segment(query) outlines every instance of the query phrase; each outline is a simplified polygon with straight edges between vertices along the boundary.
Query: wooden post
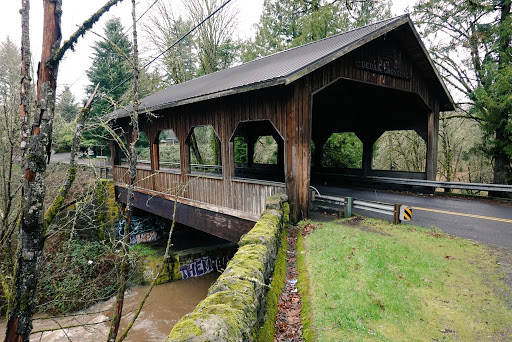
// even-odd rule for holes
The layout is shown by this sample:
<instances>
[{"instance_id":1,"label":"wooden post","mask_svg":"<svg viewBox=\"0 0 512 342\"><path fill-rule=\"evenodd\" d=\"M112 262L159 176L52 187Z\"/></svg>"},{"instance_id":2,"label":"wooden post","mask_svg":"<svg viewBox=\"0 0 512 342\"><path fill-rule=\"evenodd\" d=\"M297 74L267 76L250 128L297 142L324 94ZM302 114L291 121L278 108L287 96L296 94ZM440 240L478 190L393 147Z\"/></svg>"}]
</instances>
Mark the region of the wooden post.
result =
<instances>
[{"instance_id":1,"label":"wooden post","mask_svg":"<svg viewBox=\"0 0 512 342\"><path fill-rule=\"evenodd\" d=\"M362 168L362 173L365 177L370 175L372 170L373 154L373 146L376 141L382 133L382 131L372 131L368 132L356 132L356 134L363 144Z\"/></svg>"},{"instance_id":2,"label":"wooden post","mask_svg":"<svg viewBox=\"0 0 512 342\"><path fill-rule=\"evenodd\" d=\"M373 151L373 146L374 140L365 140L363 143L363 147L362 168L362 172L365 177L370 175L372 169Z\"/></svg>"},{"instance_id":3,"label":"wooden post","mask_svg":"<svg viewBox=\"0 0 512 342\"><path fill-rule=\"evenodd\" d=\"M438 137L439 125L439 105L436 100L434 111L428 114L427 152L426 161L426 174L427 180L436 180L437 168Z\"/></svg>"},{"instance_id":4,"label":"wooden post","mask_svg":"<svg viewBox=\"0 0 512 342\"><path fill-rule=\"evenodd\" d=\"M401 204L394 204L393 224L399 224L401 223L400 216L400 212Z\"/></svg>"},{"instance_id":5,"label":"wooden post","mask_svg":"<svg viewBox=\"0 0 512 342\"><path fill-rule=\"evenodd\" d=\"M247 143L247 164L249 168L253 167L254 159L254 151L255 143L257 138L253 136L253 135L249 133L246 139Z\"/></svg>"}]
</instances>

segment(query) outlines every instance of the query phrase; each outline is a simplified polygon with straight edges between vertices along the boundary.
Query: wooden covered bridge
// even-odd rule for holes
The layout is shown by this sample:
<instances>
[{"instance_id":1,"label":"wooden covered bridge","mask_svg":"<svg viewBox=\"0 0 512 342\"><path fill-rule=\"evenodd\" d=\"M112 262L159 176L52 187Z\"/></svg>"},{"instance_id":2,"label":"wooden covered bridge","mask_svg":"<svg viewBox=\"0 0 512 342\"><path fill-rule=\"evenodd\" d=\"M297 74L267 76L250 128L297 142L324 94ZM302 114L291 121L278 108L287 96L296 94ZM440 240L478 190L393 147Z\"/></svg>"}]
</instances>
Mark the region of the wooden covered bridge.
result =
<instances>
[{"instance_id":1,"label":"wooden covered bridge","mask_svg":"<svg viewBox=\"0 0 512 342\"><path fill-rule=\"evenodd\" d=\"M333 132L354 132L363 144L362 168L349 171L360 176L379 175L435 179L439 112L454 109L452 100L409 17L405 15L363 27L169 87L141 100L140 128L149 140L150 162L138 168L134 206L145 211L168 218L172 216L174 191L177 185L186 185L178 198L177 222L193 227L228 240L235 241L252 227L264 208L265 198L276 193L288 193L291 209L291 217L295 222L308 215L311 180L324 171L319 161L322 155L322 146ZM372 169L373 144L384 131L413 129L426 141L426 172L407 174ZM127 167L123 164L119 147L112 145L113 174L120 202L126 200ZM255 145L260 137L271 137L275 142L275 159L263 163L255 156ZM197 129L211 132L210 143L215 156L206 163L197 154ZM124 132L129 140L131 106L110 114L113 127ZM179 150L179 157L172 163L161 151L168 151L166 140L170 135ZM328 170L330 175L343 174L343 170ZM315 154L310 153L314 144Z\"/></svg>"}]
</instances>

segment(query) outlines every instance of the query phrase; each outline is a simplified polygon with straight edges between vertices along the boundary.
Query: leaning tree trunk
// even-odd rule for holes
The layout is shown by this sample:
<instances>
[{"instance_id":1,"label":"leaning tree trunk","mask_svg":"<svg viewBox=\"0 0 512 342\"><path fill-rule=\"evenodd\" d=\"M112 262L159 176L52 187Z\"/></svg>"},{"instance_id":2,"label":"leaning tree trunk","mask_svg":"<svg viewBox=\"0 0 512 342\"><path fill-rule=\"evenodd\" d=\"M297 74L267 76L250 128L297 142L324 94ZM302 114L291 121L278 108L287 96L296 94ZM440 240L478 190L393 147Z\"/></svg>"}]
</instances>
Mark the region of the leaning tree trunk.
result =
<instances>
[{"instance_id":1,"label":"leaning tree trunk","mask_svg":"<svg viewBox=\"0 0 512 342\"><path fill-rule=\"evenodd\" d=\"M139 78L138 61L138 51L136 21L136 7L135 0L132 0L133 40L133 111L131 117L131 137L129 147L129 182L127 192L126 219L124 230L122 245L123 256L121 261L120 272L118 278L118 288L116 296L116 302L114 305L114 313L107 341L110 342L115 342L118 334L124 303L124 297L127 285L127 281L129 270L129 258L130 230L133 213L134 187L136 179L136 172L137 158L136 145L139 133L138 118L139 86L138 83Z\"/></svg>"}]
</instances>

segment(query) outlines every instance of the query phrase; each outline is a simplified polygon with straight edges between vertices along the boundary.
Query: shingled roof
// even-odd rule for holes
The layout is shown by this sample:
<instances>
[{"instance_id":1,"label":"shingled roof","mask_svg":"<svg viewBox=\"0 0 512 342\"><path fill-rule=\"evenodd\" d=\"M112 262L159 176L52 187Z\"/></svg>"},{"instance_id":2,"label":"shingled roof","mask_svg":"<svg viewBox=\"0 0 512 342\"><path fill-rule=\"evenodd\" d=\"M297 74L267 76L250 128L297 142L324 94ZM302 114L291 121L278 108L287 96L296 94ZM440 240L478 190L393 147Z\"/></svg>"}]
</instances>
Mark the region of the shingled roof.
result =
<instances>
[{"instance_id":1,"label":"shingled roof","mask_svg":"<svg viewBox=\"0 0 512 342\"><path fill-rule=\"evenodd\" d=\"M424 63L435 76L434 81L441 90L443 106L445 110L453 106L453 102L446 88L425 49L408 15L403 15L358 28L317 41L283 51L246 63L168 87L142 99L139 107L140 111L153 111L237 93L282 84L288 84L367 43L403 25L408 25L412 31L423 51L428 63ZM132 109L131 105L110 113L107 117L111 119L128 116Z\"/></svg>"}]
</instances>

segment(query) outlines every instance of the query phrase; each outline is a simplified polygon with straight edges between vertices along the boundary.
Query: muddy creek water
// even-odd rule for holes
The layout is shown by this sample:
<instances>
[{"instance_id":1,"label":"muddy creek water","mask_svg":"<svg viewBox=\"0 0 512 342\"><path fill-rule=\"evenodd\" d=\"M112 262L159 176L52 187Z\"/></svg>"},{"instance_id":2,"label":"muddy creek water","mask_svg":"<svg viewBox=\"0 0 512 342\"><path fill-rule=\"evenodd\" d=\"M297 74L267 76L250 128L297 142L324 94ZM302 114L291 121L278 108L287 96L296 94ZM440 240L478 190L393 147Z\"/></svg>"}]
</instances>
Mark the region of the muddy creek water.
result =
<instances>
[{"instance_id":1,"label":"muddy creek water","mask_svg":"<svg viewBox=\"0 0 512 342\"><path fill-rule=\"evenodd\" d=\"M125 341L142 342L163 341L180 318L192 311L201 300L205 298L209 287L219 276L215 273L211 273L201 277L191 278L155 286L147 300L141 313ZM105 321L110 317L114 298L107 301L99 303L87 309L65 317L54 319L35 319L33 326L33 332L41 330L70 326L82 325L84 326L47 332L31 334L31 341L54 342L75 342L106 341L109 328L109 322L94 324ZM148 287L142 286L140 287L133 287L126 293L122 321L119 336L131 319ZM0 340L4 340L5 328L5 322L1 322L0 327Z\"/></svg>"}]
</instances>

